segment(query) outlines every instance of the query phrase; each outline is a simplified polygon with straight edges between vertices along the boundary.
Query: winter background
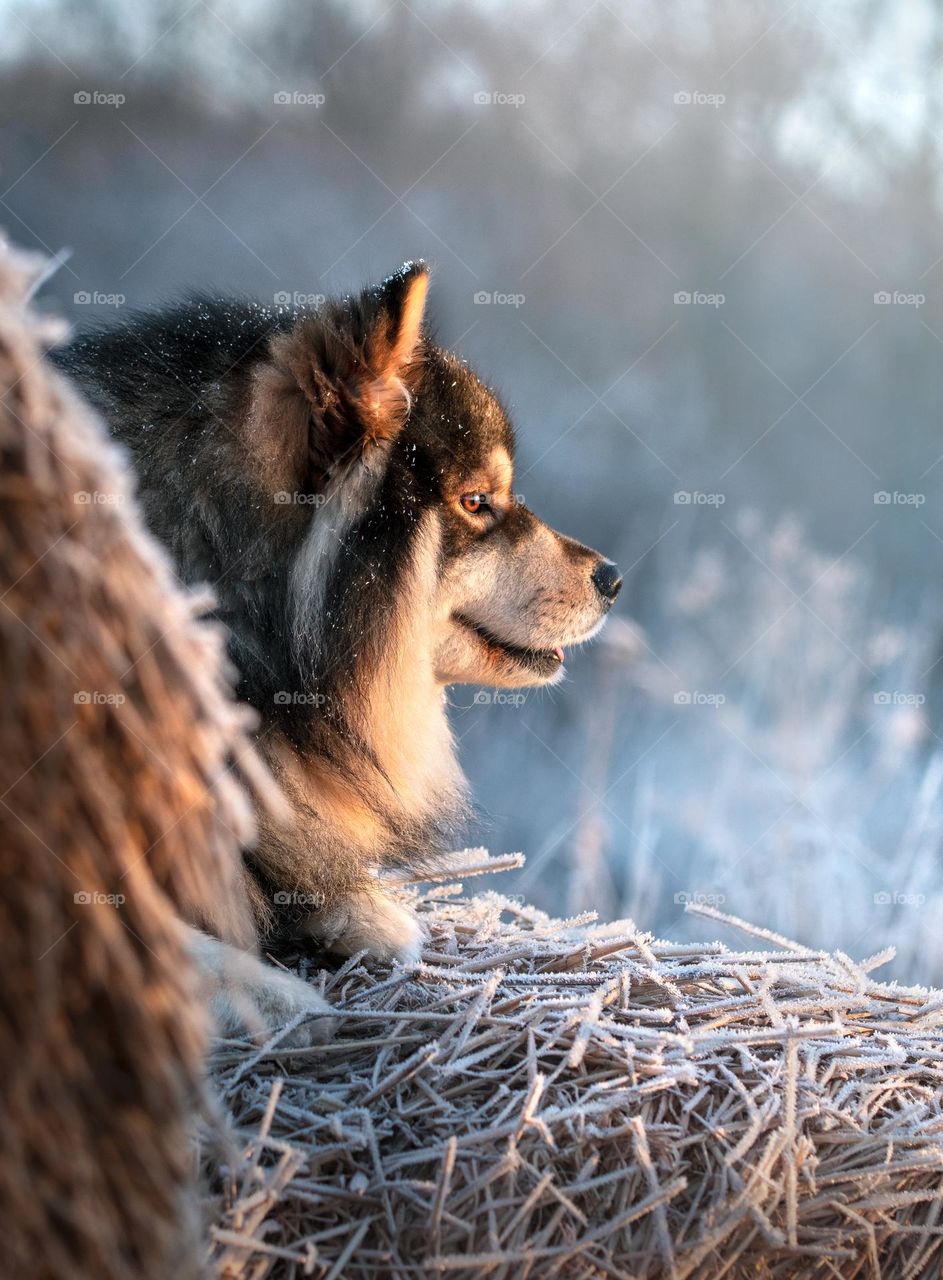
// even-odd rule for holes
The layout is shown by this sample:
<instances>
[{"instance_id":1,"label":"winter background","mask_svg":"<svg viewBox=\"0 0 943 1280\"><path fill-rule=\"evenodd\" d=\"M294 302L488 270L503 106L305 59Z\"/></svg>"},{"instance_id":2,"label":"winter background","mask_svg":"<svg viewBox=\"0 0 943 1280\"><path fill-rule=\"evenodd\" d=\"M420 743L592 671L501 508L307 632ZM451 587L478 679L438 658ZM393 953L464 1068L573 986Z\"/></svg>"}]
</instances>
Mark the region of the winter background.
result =
<instances>
[{"instance_id":1,"label":"winter background","mask_svg":"<svg viewBox=\"0 0 943 1280\"><path fill-rule=\"evenodd\" d=\"M683 913L686 901L706 902L814 944L866 955L895 942L894 974L943 982L943 431L939 428L943 350L943 16L932 3L693 0L492 0L472 6L435 0L216 1L1 0L0 223L20 244L71 255L39 296L79 324L195 288L242 291L268 301L354 289L416 255L434 264L433 316L439 335L477 366L511 406L521 438L516 490L550 522L618 559L627 577L618 610L601 642L570 657L565 686L520 697L454 690L454 724L483 815L475 835L497 852L524 849L528 864L499 886L560 914L594 909L676 938L713 936L717 928Z\"/></svg>"}]
</instances>

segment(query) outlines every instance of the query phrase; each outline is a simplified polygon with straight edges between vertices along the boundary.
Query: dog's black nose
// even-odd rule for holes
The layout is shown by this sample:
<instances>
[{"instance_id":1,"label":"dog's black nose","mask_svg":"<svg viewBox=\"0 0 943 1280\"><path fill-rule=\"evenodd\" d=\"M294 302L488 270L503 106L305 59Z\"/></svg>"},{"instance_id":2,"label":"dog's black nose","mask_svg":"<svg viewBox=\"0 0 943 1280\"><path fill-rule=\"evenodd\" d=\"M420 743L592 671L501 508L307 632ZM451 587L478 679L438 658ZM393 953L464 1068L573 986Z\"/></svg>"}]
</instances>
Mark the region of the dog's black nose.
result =
<instances>
[{"instance_id":1,"label":"dog's black nose","mask_svg":"<svg viewBox=\"0 0 943 1280\"><path fill-rule=\"evenodd\" d=\"M622 578L615 563L604 559L597 566L591 575L593 583L602 596L610 603L614 602L622 586Z\"/></svg>"}]
</instances>

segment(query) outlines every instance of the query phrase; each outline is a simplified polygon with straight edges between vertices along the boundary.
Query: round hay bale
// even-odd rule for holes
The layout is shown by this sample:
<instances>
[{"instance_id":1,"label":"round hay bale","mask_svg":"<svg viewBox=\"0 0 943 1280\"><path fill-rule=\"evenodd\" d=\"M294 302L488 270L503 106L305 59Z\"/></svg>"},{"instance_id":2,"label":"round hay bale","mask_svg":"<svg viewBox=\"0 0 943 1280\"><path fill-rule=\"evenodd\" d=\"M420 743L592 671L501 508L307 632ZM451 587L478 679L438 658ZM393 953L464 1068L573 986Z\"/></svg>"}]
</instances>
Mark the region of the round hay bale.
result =
<instances>
[{"instance_id":1,"label":"round hay bale","mask_svg":"<svg viewBox=\"0 0 943 1280\"><path fill-rule=\"evenodd\" d=\"M219 1088L249 1139L217 1216L211 1269L217 1277L473 1278L722 1277L927 1277L940 1275L943 1183L942 1043L943 993L880 983L870 973L886 956L856 963L762 932L749 949L655 941L627 922L597 927L590 919L559 921L491 892L467 900L443 885L417 900L432 935L420 965L382 970L353 959L336 972L315 973L340 1014L336 1042L302 1060L269 1047L221 1044L212 1067Z\"/></svg>"},{"instance_id":2,"label":"round hay bale","mask_svg":"<svg viewBox=\"0 0 943 1280\"><path fill-rule=\"evenodd\" d=\"M197 1274L201 1256L195 1172L188 1148L188 1129L201 1084L208 1018L183 950L177 915L200 919L225 935L252 938L238 849L254 830L251 805L229 766L254 767L244 712L226 695L221 634L194 618L200 603L177 586L167 559L139 523L126 466L101 426L41 357L61 332L29 312L23 301L42 265L0 248L0 773L0 1219L3 1225L0 1275L35 1280L175 1280Z\"/></svg>"}]
</instances>

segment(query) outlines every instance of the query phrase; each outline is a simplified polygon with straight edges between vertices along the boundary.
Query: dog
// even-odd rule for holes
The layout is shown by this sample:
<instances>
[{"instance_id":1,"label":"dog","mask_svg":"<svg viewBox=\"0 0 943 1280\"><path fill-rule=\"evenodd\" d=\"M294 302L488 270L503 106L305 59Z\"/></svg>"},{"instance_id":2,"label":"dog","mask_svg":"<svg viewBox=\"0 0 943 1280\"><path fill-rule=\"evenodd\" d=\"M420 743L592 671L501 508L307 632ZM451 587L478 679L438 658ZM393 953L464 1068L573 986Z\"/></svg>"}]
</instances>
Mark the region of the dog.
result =
<instances>
[{"instance_id":1,"label":"dog","mask_svg":"<svg viewBox=\"0 0 943 1280\"><path fill-rule=\"evenodd\" d=\"M514 496L514 430L498 398L458 357L434 342L424 319L430 273L423 262L409 262L376 286L310 310L200 297L79 336L54 356L128 451L146 523L168 549L185 584L211 584L239 679L237 694L258 713L257 743L289 804L288 820L260 812L258 841L244 854L259 937L304 937L341 956L365 951L383 960L416 961L425 937L420 921L383 887L383 871L428 872L452 848L468 815L467 790L448 723L445 690L456 683L516 688L554 683L564 674L565 649L597 634L618 595L622 579L611 560L548 527ZM217 942L201 933L192 947L204 969L222 971Z\"/></svg>"}]
</instances>

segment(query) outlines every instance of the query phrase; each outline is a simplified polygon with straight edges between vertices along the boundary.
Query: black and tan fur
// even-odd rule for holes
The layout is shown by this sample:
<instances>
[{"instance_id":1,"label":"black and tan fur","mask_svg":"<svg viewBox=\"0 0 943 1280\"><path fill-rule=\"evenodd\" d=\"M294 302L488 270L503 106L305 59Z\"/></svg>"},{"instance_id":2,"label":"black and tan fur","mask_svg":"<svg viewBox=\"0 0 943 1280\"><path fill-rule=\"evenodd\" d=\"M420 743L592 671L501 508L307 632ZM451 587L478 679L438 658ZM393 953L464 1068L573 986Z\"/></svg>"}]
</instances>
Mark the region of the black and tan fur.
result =
<instances>
[{"instance_id":1,"label":"black and tan fur","mask_svg":"<svg viewBox=\"0 0 943 1280\"><path fill-rule=\"evenodd\" d=\"M443 689L453 683L517 686L553 682L562 671L562 646L586 640L601 624L620 586L614 568L598 554L548 528L513 496L514 433L498 400L458 358L436 345L422 325L428 278L423 264L408 264L377 287L306 313L204 298L77 339L60 359L130 452L146 520L170 549L183 580L211 584L240 677L239 693L261 716L258 742L290 803L288 822L262 817L260 841L246 854L259 929L301 932L342 953L367 948L388 959L417 957L422 935L417 921L383 891L378 873L387 868L422 869L453 845L465 816L465 788L447 720Z\"/></svg>"}]
</instances>

